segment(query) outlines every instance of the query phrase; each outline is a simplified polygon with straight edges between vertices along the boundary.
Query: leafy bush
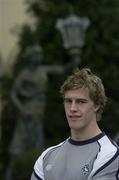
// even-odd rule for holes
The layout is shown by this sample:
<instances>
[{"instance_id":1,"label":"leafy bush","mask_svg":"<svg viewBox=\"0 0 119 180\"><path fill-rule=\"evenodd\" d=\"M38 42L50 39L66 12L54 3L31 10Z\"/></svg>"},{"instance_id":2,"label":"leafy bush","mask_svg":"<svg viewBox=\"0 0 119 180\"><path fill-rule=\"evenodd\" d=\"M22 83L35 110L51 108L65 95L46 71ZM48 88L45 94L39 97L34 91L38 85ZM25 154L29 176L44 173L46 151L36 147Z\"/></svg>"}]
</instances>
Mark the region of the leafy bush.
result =
<instances>
[{"instance_id":1,"label":"leafy bush","mask_svg":"<svg viewBox=\"0 0 119 180\"><path fill-rule=\"evenodd\" d=\"M12 179L15 180L29 180L33 171L34 164L38 156L41 154L42 150L40 149L35 149L35 150L23 154L17 158L16 159L14 163L13 168Z\"/></svg>"}]
</instances>

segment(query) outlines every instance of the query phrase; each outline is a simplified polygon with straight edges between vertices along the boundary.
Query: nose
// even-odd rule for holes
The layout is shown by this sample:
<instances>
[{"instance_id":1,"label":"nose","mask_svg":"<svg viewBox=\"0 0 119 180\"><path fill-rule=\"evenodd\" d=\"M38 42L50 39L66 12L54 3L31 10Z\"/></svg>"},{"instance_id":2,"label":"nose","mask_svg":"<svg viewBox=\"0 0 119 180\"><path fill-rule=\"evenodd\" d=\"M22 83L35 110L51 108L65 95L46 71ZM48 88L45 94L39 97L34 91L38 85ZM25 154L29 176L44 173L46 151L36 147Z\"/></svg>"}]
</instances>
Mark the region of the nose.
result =
<instances>
[{"instance_id":1,"label":"nose","mask_svg":"<svg viewBox=\"0 0 119 180\"><path fill-rule=\"evenodd\" d=\"M77 111L77 106L75 101L72 101L70 109L70 111L74 112Z\"/></svg>"}]
</instances>

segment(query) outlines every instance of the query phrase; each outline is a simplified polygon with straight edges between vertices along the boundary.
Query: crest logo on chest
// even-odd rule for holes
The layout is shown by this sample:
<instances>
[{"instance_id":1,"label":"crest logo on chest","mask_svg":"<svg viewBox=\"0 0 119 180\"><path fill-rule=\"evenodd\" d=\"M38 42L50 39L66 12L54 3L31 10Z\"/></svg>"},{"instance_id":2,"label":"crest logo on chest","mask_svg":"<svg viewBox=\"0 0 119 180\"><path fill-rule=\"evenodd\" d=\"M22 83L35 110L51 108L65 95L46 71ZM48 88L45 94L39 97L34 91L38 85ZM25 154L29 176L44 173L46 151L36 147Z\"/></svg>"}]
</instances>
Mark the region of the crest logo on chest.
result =
<instances>
[{"instance_id":1,"label":"crest logo on chest","mask_svg":"<svg viewBox=\"0 0 119 180\"><path fill-rule=\"evenodd\" d=\"M85 175L89 174L89 164L86 164L86 166L85 164L83 168L82 166L82 171L83 175Z\"/></svg>"}]
</instances>

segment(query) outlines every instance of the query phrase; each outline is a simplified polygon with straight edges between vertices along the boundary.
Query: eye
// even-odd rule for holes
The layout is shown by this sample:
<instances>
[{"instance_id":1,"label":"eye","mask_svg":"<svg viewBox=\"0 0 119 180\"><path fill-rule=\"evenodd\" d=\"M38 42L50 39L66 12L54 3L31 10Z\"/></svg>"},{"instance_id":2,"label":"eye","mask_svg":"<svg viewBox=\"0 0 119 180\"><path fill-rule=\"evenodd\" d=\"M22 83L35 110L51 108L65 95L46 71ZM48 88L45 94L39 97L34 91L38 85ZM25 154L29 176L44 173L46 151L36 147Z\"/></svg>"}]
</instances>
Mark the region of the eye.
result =
<instances>
[{"instance_id":1,"label":"eye","mask_svg":"<svg viewBox=\"0 0 119 180\"><path fill-rule=\"evenodd\" d=\"M69 104L72 103L72 100L68 98L64 98L64 102L65 104Z\"/></svg>"},{"instance_id":2,"label":"eye","mask_svg":"<svg viewBox=\"0 0 119 180\"><path fill-rule=\"evenodd\" d=\"M77 99L76 102L78 104L85 104L87 101L81 99Z\"/></svg>"}]
</instances>

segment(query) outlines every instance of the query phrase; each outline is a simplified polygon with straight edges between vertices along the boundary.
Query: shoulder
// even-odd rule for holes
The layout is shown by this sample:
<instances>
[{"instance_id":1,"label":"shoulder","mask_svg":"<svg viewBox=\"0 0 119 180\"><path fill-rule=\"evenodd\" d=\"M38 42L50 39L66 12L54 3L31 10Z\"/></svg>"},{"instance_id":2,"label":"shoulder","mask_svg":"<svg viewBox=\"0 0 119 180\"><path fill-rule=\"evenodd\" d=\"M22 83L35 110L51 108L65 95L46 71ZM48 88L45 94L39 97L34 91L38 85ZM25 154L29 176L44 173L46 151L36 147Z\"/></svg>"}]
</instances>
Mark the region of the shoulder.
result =
<instances>
[{"instance_id":1,"label":"shoulder","mask_svg":"<svg viewBox=\"0 0 119 180\"><path fill-rule=\"evenodd\" d=\"M56 149L61 147L66 141L66 140L62 142L57 145L53 146L50 147L45 150L39 157L35 163L34 168L35 173L40 177L44 178L43 177L43 161L46 156L51 152L55 151Z\"/></svg>"},{"instance_id":2,"label":"shoulder","mask_svg":"<svg viewBox=\"0 0 119 180\"><path fill-rule=\"evenodd\" d=\"M116 145L116 141L115 143L111 138L106 135L105 135L100 139L99 138L98 142L100 146L100 150L104 152L103 153L106 155L107 154L114 154L118 152L119 150L119 148L117 144Z\"/></svg>"},{"instance_id":3,"label":"shoulder","mask_svg":"<svg viewBox=\"0 0 119 180\"><path fill-rule=\"evenodd\" d=\"M42 159L49 153L53 151L54 151L62 146L66 141L66 140L54 146L52 146L46 149L41 155L38 159L38 160Z\"/></svg>"},{"instance_id":4,"label":"shoulder","mask_svg":"<svg viewBox=\"0 0 119 180\"><path fill-rule=\"evenodd\" d=\"M117 144L109 137L106 135L104 135L100 140L99 138L98 142L100 146L100 151L98 156L99 160L101 158L103 161L107 161L115 157L115 159L118 155L119 157L119 148ZM104 160L103 159L104 157Z\"/></svg>"},{"instance_id":5,"label":"shoulder","mask_svg":"<svg viewBox=\"0 0 119 180\"><path fill-rule=\"evenodd\" d=\"M112 172L113 170L118 170L119 156L119 148L115 142L110 138L106 135L104 136L100 139L99 138L98 142L100 146L100 150L94 163L94 165L93 170L91 174L94 174L95 175L102 171L110 168Z\"/></svg>"}]
</instances>

